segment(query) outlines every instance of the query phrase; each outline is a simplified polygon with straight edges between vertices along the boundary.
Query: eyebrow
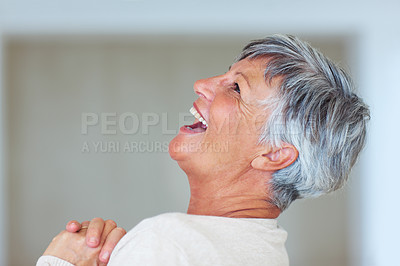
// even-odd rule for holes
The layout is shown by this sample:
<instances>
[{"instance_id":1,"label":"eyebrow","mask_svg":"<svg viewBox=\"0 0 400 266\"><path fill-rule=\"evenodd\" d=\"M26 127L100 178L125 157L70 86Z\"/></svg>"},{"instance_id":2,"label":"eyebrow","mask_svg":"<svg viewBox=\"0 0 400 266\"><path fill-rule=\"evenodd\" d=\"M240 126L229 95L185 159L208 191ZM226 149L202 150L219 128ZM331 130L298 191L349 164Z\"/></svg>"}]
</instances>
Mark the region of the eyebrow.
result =
<instances>
[{"instance_id":1,"label":"eyebrow","mask_svg":"<svg viewBox=\"0 0 400 266\"><path fill-rule=\"evenodd\" d=\"M246 81L249 88L251 88L248 78L246 75L239 71L235 72L235 75L239 75L238 74L242 76ZM228 69L228 71L230 71L232 66L231 64Z\"/></svg>"},{"instance_id":2,"label":"eyebrow","mask_svg":"<svg viewBox=\"0 0 400 266\"><path fill-rule=\"evenodd\" d=\"M248 78L246 75L239 71L239 72L234 73L237 75L241 75L246 81L249 88L251 88Z\"/></svg>"}]
</instances>

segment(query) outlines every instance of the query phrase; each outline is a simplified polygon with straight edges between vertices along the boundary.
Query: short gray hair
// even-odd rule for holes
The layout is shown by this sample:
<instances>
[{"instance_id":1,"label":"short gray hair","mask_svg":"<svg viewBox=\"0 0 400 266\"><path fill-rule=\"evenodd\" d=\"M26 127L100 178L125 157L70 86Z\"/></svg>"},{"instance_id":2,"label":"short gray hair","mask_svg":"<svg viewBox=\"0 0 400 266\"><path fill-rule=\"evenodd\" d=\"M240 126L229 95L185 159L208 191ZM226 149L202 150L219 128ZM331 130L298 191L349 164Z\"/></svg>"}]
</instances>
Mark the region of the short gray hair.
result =
<instances>
[{"instance_id":1,"label":"short gray hair","mask_svg":"<svg viewBox=\"0 0 400 266\"><path fill-rule=\"evenodd\" d=\"M354 86L347 73L307 43L293 36L285 35L275 35L262 39L253 41L246 46L237 58L236 62L246 58L259 58L264 57L266 61L264 76L267 84L271 84L272 79L278 78L279 82L277 101L267 101L263 104L271 111L271 115L263 128L260 138L260 143L269 143L278 148L282 142L291 144L300 152L297 160L289 166L274 173L270 183L272 191L271 202L283 211L295 200L299 198L314 197L333 191L343 186L365 143L366 131L366 124L369 119L369 110L365 103L354 92Z\"/></svg>"}]
</instances>

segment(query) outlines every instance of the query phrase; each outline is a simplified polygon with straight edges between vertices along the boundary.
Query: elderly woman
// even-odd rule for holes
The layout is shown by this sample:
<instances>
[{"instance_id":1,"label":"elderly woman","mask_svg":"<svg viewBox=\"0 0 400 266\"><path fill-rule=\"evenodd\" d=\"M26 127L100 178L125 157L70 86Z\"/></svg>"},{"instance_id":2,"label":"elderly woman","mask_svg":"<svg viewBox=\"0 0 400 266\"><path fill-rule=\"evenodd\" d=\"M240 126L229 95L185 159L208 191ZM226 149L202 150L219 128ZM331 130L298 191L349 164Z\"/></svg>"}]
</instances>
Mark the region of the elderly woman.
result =
<instances>
[{"instance_id":1,"label":"elderly woman","mask_svg":"<svg viewBox=\"0 0 400 266\"><path fill-rule=\"evenodd\" d=\"M97 219L81 224L72 221L67 227L69 232L65 231L55 238L37 265L87 265L107 263L110 252L109 265L289 265L285 248L286 232L278 227L276 219L295 199L319 196L342 187L364 144L369 113L368 108L354 92L351 80L345 72L309 45L292 36L274 35L248 44L228 71L222 75L197 81L193 88L198 97L190 111L196 118L192 125L183 126L176 137L170 142L169 153L187 175L190 185L191 195L187 213L168 213L144 220L121 239L125 233L112 222ZM219 151L213 147L221 147L223 142L228 144L228 149Z\"/></svg>"}]
</instances>

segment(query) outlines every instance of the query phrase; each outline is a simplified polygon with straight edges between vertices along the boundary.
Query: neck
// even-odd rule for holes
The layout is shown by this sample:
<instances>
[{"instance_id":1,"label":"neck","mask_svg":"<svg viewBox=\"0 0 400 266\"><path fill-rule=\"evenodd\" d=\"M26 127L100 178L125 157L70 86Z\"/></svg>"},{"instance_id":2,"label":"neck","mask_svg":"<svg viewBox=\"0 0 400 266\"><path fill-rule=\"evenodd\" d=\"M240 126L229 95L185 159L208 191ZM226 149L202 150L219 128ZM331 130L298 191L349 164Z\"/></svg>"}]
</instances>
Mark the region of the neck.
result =
<instances>
[{"instance_id":1,"label":"neck","mask_svg":"<svg viewBox=\"0 0 400 266\"><path fill-rule=\"evenodd\" d=\"M246 174L237 179L227 178L221 176L212 178L200 178L188 175L191 191L190 201L187 213L189 214L219 216L237 218L265 218L272 219L279 216L281 210L267 200L271 197L268 197L267 179L259 174Z\"/></svg>"}]
</instances>

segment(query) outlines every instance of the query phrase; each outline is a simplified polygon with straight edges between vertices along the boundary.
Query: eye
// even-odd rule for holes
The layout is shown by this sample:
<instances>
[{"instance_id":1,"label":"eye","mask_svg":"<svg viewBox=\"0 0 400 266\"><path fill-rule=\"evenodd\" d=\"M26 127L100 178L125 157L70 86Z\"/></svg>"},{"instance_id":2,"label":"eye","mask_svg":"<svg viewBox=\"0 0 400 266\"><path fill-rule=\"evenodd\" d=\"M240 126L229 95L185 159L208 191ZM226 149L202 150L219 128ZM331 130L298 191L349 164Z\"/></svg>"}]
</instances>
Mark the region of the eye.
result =
<instances>
[{"instance_id":1,"label":"eye","mask_svg":"<svg viewBox=\"0 0 400 266\"><path fill-rule=\"evenodd\" d=\"M240 88L238 84L236 83L234 83L234 85L233 89L239 94L240 94Z\"/></svg>"}]
</instances>

